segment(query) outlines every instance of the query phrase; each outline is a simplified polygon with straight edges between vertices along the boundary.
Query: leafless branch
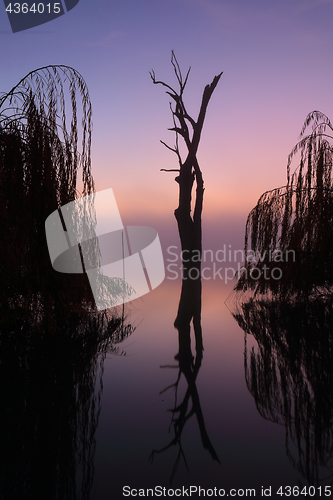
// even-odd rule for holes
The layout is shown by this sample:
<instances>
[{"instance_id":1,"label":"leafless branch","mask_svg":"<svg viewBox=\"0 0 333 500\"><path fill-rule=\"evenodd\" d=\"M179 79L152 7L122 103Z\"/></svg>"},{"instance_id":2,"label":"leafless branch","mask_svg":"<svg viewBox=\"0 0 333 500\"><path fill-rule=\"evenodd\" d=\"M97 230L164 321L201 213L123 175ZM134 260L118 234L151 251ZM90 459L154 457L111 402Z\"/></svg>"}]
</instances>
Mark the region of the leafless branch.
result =
<instances>
[{"instance_id":1,"label":"leafless branch","mask_svg":"<svg viewBox=\"0 0 333 500\"><path fill-rule=\"evenodd\" d=\"M175 73L179 84L180 90L180 96L182 96L191 68L191 66L189 69L186 76L184 83L183 82L181 70L177 59L175 55L173 50L172 49L171 56L171 62L174 68Z\"/></svg>"},{"instance_id":2,"label":"leafless branch","mask_svg":"<svg viewBox=\"0 0 333 500\"><path fill-rule=\"evenodd\" d=\"M175 153L177 153L177 150L176 149L171 147L164 142L165 141L160 140L161 143L168 149L174 152Z\"/></svg>"},{"instance_id":3,"label":"leafless branch","mask_svg":"<svg viewBox=\"0 0 333 500\"><path fill-rule=\"evenodd\" d=\"M154 84L159 84L169 89L173 94L173 95L177 95L176 91L170 86L164 82L162 81L157 81L155 77L155 73L154 70L152 70L149 72L152 80ZM170 93L169 95L171 95Z\"/></svg>"}]
</instances>

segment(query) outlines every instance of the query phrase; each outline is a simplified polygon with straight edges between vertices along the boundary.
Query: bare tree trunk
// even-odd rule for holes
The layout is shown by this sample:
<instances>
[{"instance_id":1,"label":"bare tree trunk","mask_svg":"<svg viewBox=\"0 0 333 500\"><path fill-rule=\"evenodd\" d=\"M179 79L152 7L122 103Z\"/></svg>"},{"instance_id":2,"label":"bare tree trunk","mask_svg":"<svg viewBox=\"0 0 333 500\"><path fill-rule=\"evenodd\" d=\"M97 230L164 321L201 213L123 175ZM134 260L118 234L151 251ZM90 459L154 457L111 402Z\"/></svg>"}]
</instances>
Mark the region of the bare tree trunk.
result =
<instances>
[{"instance_id":1,"label":"bare tree trunk","mask_svg":"<svg viewBox=\"0 0 333 500\"><path fill-rule=\"evenodd\" d=\"M198 166L197 171L200 171L199 180L192 172L188 170L183 174L182 170L177 180L179 183L179 205L175 212L181 244L182 254L182 287L181 294L177 316L174 325L178 329L179 335L179 354L186 351L190 348L190 324L192 319L196 342L196 349L197 353L203 350L201 323L201 295L202 291L201 276L202 230L202 221L201 216L202 212L204 188L201 172ZM193 220L190 213L191 207L191 196L194 177L196 177L197 188Z\"/></svg>"}]
</instances>

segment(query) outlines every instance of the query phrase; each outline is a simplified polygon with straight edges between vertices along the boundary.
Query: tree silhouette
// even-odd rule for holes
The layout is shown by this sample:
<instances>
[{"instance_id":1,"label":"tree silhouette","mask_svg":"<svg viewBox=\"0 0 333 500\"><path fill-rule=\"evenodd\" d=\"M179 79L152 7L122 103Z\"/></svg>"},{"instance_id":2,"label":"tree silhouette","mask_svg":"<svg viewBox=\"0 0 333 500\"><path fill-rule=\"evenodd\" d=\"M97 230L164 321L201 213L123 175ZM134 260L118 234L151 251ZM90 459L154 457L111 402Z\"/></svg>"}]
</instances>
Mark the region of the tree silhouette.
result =
<instances>
[{"instance_id":1,"label":"tree silhouette","mask_svg":"<svg viewBox=\"0 0 333 500\"><path fill-rule=\"evenodd\" d=\"M33 312L35 322L49 321L56 311L60 321L75 315L90 314L96 310L88 280L85 274L70 275L54 272L49 257L45 234L45 219L56 209L60 214L59 207L80 197L78 189L79 175L81 170L82 195L92 194L94 190L90 159L92 123L91 118L91 106L88 89L81 75L75 69L65 66L47 66L31 72L7 93L0 95L0 213L2 221L0 232L1 243L0 252L0 275L2 284L0 302L3 317L9 318L10 324L19 316L27 318L28 312ZM84 222L78 213L75 230L80 234L90 225L92 234L95 220L94 207L88 207ZM11 314L15 307L15 315Z\"/></svg>"},{"instance_id":2,"label":"tree silhouette","mask_svg":"<svg viewBox=\"0 0 333 500\"><path fill-rule=\"evenodd\" d=\"M201 342L202 348L201 315L201 265L202 243L202 216L204 184L201 170L196 156L199 144L207 108L211 97L219 81L222 74L215 76L211 84L206 86L203 93L200 110L196 122L188 113L184 103L183 96L190 71L189 69L184 80L181 72L180 67L173 51L172 50L171 61L179 87L179 92L164 82L156 80L155 73L151 71L151 77L154 84L159 84L167 88L166 93L174 100L174 106L170 103L174 126L170 129L176 133L175 147L173 148L161 141L166 147L177 154L180 169L175 170L180 173L175 179L179 186L179 204L175 212L175 217L177 221L182 251L182 289L178 313L175 323L175 328L189 331L192 318L197 345ZM182 160L179 148L179 135L183 138L188 152L185 161ZM192 191L195 180L196 190L193 218L191 215L192 205Z\"/></svg>"},{"instance_id":3,"label":"tree silhouette","mask_svg":"<svg viewBox=\"0 0 333 500\"><path fill-rule=\"evenodd\" d=\"M264 293L268 290L275 294L301 295L331 293L333 280L332 252L333 238L332 226L333 220L332 172L333 156L332 132L333 128L329 119L322 112L314 111L307 116L301 131L301 140L293 149L288 158L287 171L287 185L264 193L260 198L256 206L250 213L247 220L245 242L245 256L252 255L245 261L245 269L240 278L236 288L240 290L251 290L257 293ZM301 154L298 168L291 174L291 163L297 152ZM273 267L278 267L282 273L275 273L275 279L269 279ZM310 125L313 129L307 134ZM251 274L255 267L257 272Z\"/></svg>"},{"instance_id":4,"label":"tree silhouette","mask_svg":"<svg viewBox=\"0 0 333 500\"><path fill-rule=\"evenodd\" d=\"M133 332L132 326L108 311L97 312L86 274L64 274L55 272L51 265L45 234L45 219L61 206L79 198L78 176L81 169L82 195L92 194L94 190L90 158L91 136L91 105L87 87L81 75L75 69L65 66L48 66L31 72L7 93L0 95L0 276L0 392L1 396L0 439L2 446L0 458L0 499L42 498L75 500L91 498L94 470L95 435L101 405L103 362L106 353L123 354L117 345ZM94 228L94 214L92 209L86 215L85 224ZM85 229L79 218L75 229L80 233ZM78 97L81 102L81 111L78 106Z\"/></svg>"},{"instance_id":5,"label":"tree silhouette","mask_svg":"<svg viewBox=\"0 0 333 500\"><path fill-rule=\"evenodd\" d=\"M175 146L172 148L161 141L166 147L177 154L180 169L171 169L166 171L176 171L180 174L174 179L179 185L179 204L174 213L177 221L182 250L186 252L186 259L182 261L184 272L184 279L191 279L200 273L200 261L197 254L201 255L202 243L202 237L201 218L203 202L204 184L201 170L196 156L200 140L205 117L208 104L222 74L215 76L211 84L206 86L203 93L200 110L196 122L188 113L184 103L183 96L190 71L189 69L184 80L182 75L180 67L173 51L172 50L171 61L179 87L178 92L163 81L157 81L153 70L150 74L154 84L159 84L167 88L166 93L172 98L174 106L170 102L170 109L172 114L174 126L170 130L174 131L176 135ZM185 161L182 160L179 148L179 135L183 139L188 152ZM191 216L192 189L195 180L196 186L196 193L193 216ZM193 267L199 271L192 273L193 277L188 275L189 271Z\"/></svg>"}]
</instances>

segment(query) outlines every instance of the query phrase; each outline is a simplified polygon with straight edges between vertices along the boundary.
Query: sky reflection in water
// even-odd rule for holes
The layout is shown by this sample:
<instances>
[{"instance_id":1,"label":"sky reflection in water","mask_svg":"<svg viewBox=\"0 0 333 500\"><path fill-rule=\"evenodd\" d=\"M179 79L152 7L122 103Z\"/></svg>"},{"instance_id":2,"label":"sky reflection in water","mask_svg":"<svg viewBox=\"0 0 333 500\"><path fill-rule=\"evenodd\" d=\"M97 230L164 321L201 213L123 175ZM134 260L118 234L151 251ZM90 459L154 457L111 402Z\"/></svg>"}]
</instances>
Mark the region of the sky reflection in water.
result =
<instances>
[{"instance_id":1,"label":"sky reflection in water","mask_svg":"<svg viewBox=\"0 0 333 500\"><path fill-rule=\"evenodd\" d=\"M161 365L178 365L173 356L178 352L177 333L173 326L177 310L181 284L166 281L163 285L136 304L131 319L138 322L143 319L132 336L125 342L127 357L110 357L105 363L103 400L97 437L95 486L98 492L98 498L107 498L110 492L120 491L123 485L138 487L168 486L177 451L175 446L156 456L152 464L148 460L152 449L162 448L172 440L172 428L168 434L171 418L169 410L174 407L174 394L172 389L159 396L160 391L175 382L178 370L169 368L160 368ZM244 335L224 303L232 287L221 287L215 282L204 282L202 320L204 351L203 361L197 379L197 386L208 435L221 461L221 465L213 461L208 452L203 449L195 416L190 419L184 429L182 439L184 452L189 468L188 473L182 459L173 481L173 487L193 484L208 487L255 487L276 485L296 484L300 476L288 462L284 445L285 435L284 428L263 419L257 412L254 401L247 389L244 374Z\"/></svg>"}]
</instances>

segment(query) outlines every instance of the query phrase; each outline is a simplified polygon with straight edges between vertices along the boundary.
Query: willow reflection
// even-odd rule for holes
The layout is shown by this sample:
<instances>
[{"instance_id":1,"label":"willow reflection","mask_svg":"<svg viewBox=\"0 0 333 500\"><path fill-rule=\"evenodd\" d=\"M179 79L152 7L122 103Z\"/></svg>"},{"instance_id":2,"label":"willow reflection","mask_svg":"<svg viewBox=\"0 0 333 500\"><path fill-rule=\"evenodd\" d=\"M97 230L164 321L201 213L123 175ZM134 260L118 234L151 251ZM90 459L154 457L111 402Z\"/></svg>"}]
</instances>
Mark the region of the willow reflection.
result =
<instances>
[{"instance_id":1,"label":"willow reflection","mask_svg":"<svg viewBox=\"0 0 333 500\"><path fill-rule=\"evenodd\" d=\"M317 484L324 479L333 479L333 318L332 310L333 299L328 297L327 300L318 299L303 301L284 301L254 300L238 305L238 312L234 312L234 316L245 333L245 375L247 386L254 399L259 413L266 419L284 425L286 432L286 452L292 464L310 484ZM257 345L248 349L249 335L253 335Z\"/></svg>"},{"instance_id":2,"label":"willow reflection","mask_svg":"<svg viewBox=\"0 0 333 500\"><path fill-rule=\"evenodd\" d=\"M59 329L45 325L44 335L34 328L22 325L21 330L0 330L0 389L1 399L0 430L1 449L0 460L0 499L44 498L55 499L89 499L92 491L94 472L95 437L101 406L103 363L106 352L121 354L116 344L132 333L131 326L124 327L121 318L101 321L96 319L87 322L71 322L66 330L59 320Z\"/></svg>"}]
</instances>

